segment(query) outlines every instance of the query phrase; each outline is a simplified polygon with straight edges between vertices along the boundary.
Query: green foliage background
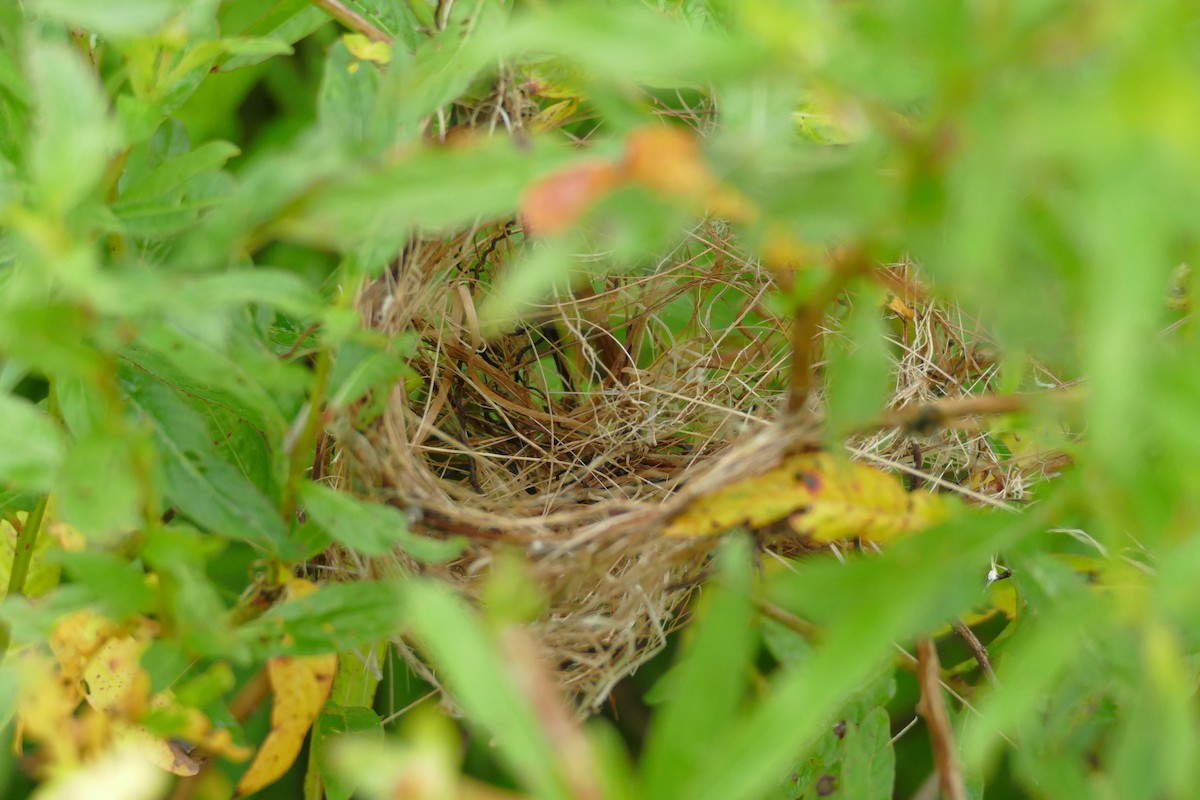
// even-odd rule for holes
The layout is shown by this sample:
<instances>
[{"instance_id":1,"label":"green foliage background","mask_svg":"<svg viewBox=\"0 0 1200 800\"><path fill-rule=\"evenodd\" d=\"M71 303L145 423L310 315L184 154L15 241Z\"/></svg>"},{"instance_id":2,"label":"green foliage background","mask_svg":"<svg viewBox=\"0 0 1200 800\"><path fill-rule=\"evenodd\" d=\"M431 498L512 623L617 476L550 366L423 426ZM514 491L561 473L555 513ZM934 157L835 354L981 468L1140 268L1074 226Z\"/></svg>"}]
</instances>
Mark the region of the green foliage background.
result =
<instances>
[{"instance_id":1,"label":"green foliage background","mask_svg":"<svg viewBox=\"0 0 1200 800\"><path fill-rule=\"evenodd\" d=\"M894 645L928 633L979 601L990 558L1003 553L1024 608L993 649L1000 684L956 708L955 731L973 797L1191 798L1199 777L1196 689L1200 614L1200 362L1189 309L1200 205L1200 20L1192 3L743 0L739 2L555 2L348 0L345 6L395 42L386 68L356 58L322 4L286 0L27 0L0 5L0 501L5 519L47 512L79 529L87 549L43 556L58 570L35 600L11 591L0 610L11 644L0 674L0 724L14 736L14 651L41 643L63 613L92 606L117 619L151 614L163 629L144 661L156 688L217 675L198 705L248 743L262 740L263 715L237 726L228 699L270 655L360 650L406 629L448 677L475 733L466 771L542 798L578 795L573 765L503 666L504 614L486 621L434 586L393 580L334 588L254 618L251 591L335 541L370 555L397 545L428 561L454 554L406 533L403 517L335 494L306 480L323 406L344 407L406 375L407 343L362 330L350 307L355 285L380 272L413 233L513 215L531 182L619 144L660 109L695 103L715 115L704 153L715 171L757 204L762 216L739 232L751 248L780 229L815 249L854 244L882 263L911 256L942 292L978 313L1001 342L1007 391L1035 390L1034 356L1078 383L1074 401L1012 420L1014 431L1062 430L1072 464L1018 515L973 511L867 559L805 561L794 574L756 578L746 544L733 539L679 660L648 697L658 703L641 734L598 719L586 729L602 797L770 798L820 795L820 777L834 775L839 797L910 796L930 766L917 734L888 743L912 713L912 679L896 669ZM390 663L376 703L347 690L318 721L317 741L348 730L390 734L337 759L314 746L311 763L333 796L423 757L458 776L457 732L435 713L398 726L379 717L421 693ZM581 110L564 127L517 144L505 138L446 148L425 135L485 93L498 73L554 75L577 90ZM638 268L676 237L685 212L632 193L606 207L612 269ZM517 301L570 273L570 233L562 246L524 264ZM824 633L811 643L756 614L756 600L805 617ZM0 750L5 796L22 797L35 788L7 745ZM300 796L302 765L263 797ZM852 395L831 411L861 420ZM881 365L851 371L873 386ZM8 582L21 542L1 567Z\"/></svg>"}]
</instances>

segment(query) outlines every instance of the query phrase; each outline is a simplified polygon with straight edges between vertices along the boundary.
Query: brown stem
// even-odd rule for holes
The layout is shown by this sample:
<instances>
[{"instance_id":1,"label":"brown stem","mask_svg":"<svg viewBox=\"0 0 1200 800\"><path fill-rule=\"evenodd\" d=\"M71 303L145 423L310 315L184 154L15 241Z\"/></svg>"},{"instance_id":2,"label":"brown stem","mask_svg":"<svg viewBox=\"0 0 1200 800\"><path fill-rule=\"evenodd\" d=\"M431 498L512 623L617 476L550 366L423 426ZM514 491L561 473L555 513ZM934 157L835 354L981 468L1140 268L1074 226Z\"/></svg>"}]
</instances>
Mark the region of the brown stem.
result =
<instances>
[{"instance_id":1,"label":"brown stem","mask_svg":"<svg viewBox=\"0 0 1200 800\"><path fill-rule=\"evenodd\" d=\"M830 275L805 302L797 308L793 321L791 333L792 361L791 377L787 408L789 415L796 415L805 407L813 382L813 366L817 360L820 326L828 309L855 276L868 270L869 265L861 248L839 250L834 256Z\"/></svg>"},{"instance_id":2,"label":"brown stem","mask_svg":"<svg viewBox=\"0 0 1200 800\"><path fill-rule=\"evenodd\" d=\"M966 800L967 796L962 771L954 745L952 728L940 682L941 669L935 646L931 639L925 638L917 642L918 677L921 693L921 699L917 710L925 719L930 736L935 764L943 800Z\"/></svg>"},{"instance_id":3,"label":"brown stem","mask_svg":"<svg viewBox=\"0 0 1200 800\"><path fill-rule=\"evenodd\" d=\"M968 625L962 619L956 619L953 625L953 629L966 644L971 651L989 683L994 687L998 686L998 681L990 661L987 650Z\"/></svg>"},{"instance_id":4,"label":"brown stem","mask_svg":"<svg viewBox=\"0 0 1200 800\"><path fill-rule=\"evenodd\" d=\"M1029 407L1030 395L981 395L949 398L931 403L913 404L886 413L874 427L889 428L900 428L923 434L930 433L956 418L984 414L994 415L1021 412ZM1061 397L1062 393L1053 393Z\"/></svg>"},{"instance_id":5,"label":"brown stem","mask_svg":"<svg viewBox=\"0 0 1200 800\"><path fill-rule=\"evenodd\" d=\"M808 621L795 615L788 611L770 603L764 602L758 602L758 609L764 616L780 624L811 642L815 641L820 638L821 632L819 627Z\"/></svg>"},{"instance_id":6,"label":"brown stem","mask_svg":"<svg viewBox=\"0 0 1200 800\"><path fill-rule=\"evenodd\" d=\"M345 27L364 35L373 41L383 42L392 45L393 38L361 15L338 0L311 0L312 4L323 10Z\"/></svg>"}]
</instances>

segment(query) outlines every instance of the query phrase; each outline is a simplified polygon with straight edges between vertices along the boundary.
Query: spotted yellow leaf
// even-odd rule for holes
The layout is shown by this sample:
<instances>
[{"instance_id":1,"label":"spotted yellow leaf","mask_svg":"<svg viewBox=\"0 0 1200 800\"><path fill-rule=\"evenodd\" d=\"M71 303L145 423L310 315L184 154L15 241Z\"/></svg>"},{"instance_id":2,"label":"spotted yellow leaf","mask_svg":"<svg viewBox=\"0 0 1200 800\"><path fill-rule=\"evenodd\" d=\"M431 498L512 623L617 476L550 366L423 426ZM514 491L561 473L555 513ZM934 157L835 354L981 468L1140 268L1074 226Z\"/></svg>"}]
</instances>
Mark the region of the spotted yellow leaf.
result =
<instances>
[{"instance_id":1,"label":"spotted yellow leaf","mask_svg":"<svg viewBox=\"0 0 1200 800\"><path fill-rule=\"evenodd\" d=\"M150 678L139 663L158 627L151 620L140 618L119 625L88 610L65 616L49 637L54 660L34 649L22 654L20 674L23 685L18 706L18 748L25 737L39 743L38 768L50 775L71 772L80 764L130 747L147 762L179 776L197 775L201 764L189 755L196 745L209 753L240 761L250 756L249 749L236 745L229 731L215 728L200 710L180 705L169 690L150 696ZM144 715L152 709L169 709L180 724L168 734L156 735L140 723Z\"/></svg>"},{"instance_id":2,"label":"spotted yellow leaf","mask_svg":"<svg viewBox=\"0 0 1200 800\"><path fill-rule=\"evenodd\" d=\"M249 768L237 784L237 797L249 795L270 784L287 772L301 750L305 737L330 694L338 665L337 654L329 654L306 657L278 657L268 660L267 671L273 695L270 730ZM296 579L288 584L288 599L296 599L318 591L314 583Z\"/></svg>"},{"instance_id":3,"label":"spotted yellow leaf","mask_svg":"<svg viewBox=\"0 0 1200 800\"><path fill-rule=\"evenodd\" d=\"M663 533L668 536L702 536L718 534L736 527L758 529L784 520L797 533L819 543L855 539L883 544L899 535L942 521L949 514L942 497L923 491L908 492L895 476L866 465L845 462L827 453L809 453L789 457L781 465L761 475L739 481L694 502L668 524Z\"/></svg>"}]
</instances>

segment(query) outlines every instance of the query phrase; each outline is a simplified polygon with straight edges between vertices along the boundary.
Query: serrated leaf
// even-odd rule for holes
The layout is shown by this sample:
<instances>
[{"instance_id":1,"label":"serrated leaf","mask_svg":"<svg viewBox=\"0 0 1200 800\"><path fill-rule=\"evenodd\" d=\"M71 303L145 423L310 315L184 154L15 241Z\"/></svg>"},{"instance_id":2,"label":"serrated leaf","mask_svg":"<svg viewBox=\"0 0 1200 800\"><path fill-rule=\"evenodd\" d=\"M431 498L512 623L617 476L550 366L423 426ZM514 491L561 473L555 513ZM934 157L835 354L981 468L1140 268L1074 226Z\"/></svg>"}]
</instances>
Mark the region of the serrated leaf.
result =
<instances>
[{"instance_id":1,"label":"serrated leaf","mask_svg":"<svg viewBox=\"0 0 1200 800\"><path fill-rule=\"evenodd\" d=\"M827 453L811 453L788 457L782 465L759 476L738 481L696 501L671 521L664 531L664 536L699 536L716 534L740 526L756 529L786 519L793 530L820 543L857 538L882 544L898 536L942 521L950 512L941 497L923 491L907 492L894 476L863 464L844 462Z\"/></svg>"},{"instance_id":2,"label":"serrated leaf","mask_svg":"<svg viewBox=\"0 0 1200 800\"><path fill-rule=\"evenodd\" d=\"M369 555L382 555L398 545L415 558L428 563L442 562L460 555L466 542L458 537L447 540L438 540L413 534L408 530L406 514L387 505L360 500L345 493L336 491L315 483L307 482L302 485L301 497L308 515L338 542Z\"/></svg>"},{"instance_id":3,"label":"serrated leaf","mask_svg":"<svg viewBox=\"0 0 1200 800\"><path fill-rule=\"evenodd\" d=\"M123 382L128 397L151 427L160 452L165 494L188 517L219 535L239 539L275 553L286 553L292 550L284 525L275 508L235 467L217 458L203 419L169 388L137 370L123 370Z\"/></svg>"}]
</instances>

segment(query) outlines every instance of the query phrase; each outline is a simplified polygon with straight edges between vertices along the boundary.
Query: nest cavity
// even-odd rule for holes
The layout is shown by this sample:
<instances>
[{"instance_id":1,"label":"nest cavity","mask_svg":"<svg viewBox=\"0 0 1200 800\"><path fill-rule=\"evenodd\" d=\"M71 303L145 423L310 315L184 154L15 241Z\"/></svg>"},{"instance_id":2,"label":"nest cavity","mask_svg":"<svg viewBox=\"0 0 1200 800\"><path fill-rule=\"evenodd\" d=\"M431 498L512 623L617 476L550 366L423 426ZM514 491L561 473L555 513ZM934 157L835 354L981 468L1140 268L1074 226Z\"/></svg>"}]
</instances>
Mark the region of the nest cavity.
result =
<instances>
[{"instance_id":1,"label":"nest cavity","mask_svg":"<svg viewBox=\"0 0 1200 800\"><path fill-rule=\"evenodd\" d=\"M382 412L367 424L339 423L330 471L345 488L406 510L417 533L437 537L464 535L471 545L451 564L421 565L398 551L387 566L434 576L474 600L502 548L518 552L548 601L532 627L563 687L583 713L597 708L618 681L660 650L703 575L714 541L663 539L660 528L694 497L773 466L787 449L820 444L820 395L813 396L807 421L778 423L789 381L791 319L778 308L774 275L740 253L725 224L708 220L692 230L670 254L641 271L582 279L497 335L482 334L476 308L520 245L514 222L410 242L391 269L362 289L356 303L365 324L389 335L416 335L410 365L421 379L395 385ZM994 347L963 314L930 301L906 266L887 269L893 303L879 312L893 317L896 386L892 406L993 391ZM983 502L1019 501L1031 476L1045 465L1014 465L981 434L952 429L923 436L893 431L850 442L858 455L921 473L939 485L969 484L967 492ZM437 686L437 678L403 642L396 643L416 671ZM340 552L340 566L360 574L381 569ZM824 336L839 335L834 312Z\"/></svg>"}]
</instances>

